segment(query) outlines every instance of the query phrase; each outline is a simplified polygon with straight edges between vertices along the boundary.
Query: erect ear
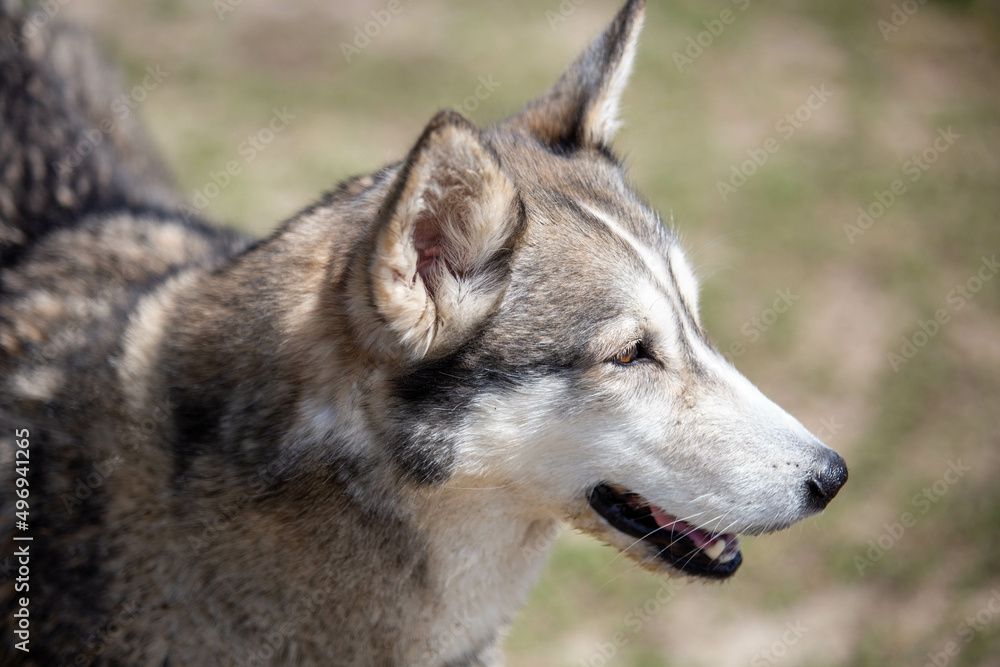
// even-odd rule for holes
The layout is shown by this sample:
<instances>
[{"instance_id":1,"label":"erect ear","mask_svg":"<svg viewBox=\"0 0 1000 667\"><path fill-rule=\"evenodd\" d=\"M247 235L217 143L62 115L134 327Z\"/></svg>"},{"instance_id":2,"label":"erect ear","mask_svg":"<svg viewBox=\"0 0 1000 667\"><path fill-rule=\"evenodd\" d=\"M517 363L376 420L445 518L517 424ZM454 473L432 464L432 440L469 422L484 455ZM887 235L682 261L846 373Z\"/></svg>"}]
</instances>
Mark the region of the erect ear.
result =
<instances>
[{"instance_id":1,"label":"erect ear","mask_svg":"<svg viewBox=\"0 0 1000 667\"><path fill-rule=\"evenodd\" d=\"M510 255L525 216L516 189L504 173L495 154L482 142L479 131L457 112L445 111L435 115L410 153L380 211L377 234L369 268L370 296L383 324L395 334L396 341L411 358L418 358L464 339L496 307L508 284Z\"/></svg>"},{"instance_id":2,"label":"erect ear","mask_svg":"<svg viewBox=\"0 0 1000 667\"><path fill-rule=\"evenodd\" d=\"M546 144L565 146L603 145L610 141L620 124L618 117L619 102L632 68L638 38L644 15L644 0L629 0L605 31L597 37L544 95L528 104L524 109L506 122L512 125L525 127Z\"/></svg>"}]
</instances>

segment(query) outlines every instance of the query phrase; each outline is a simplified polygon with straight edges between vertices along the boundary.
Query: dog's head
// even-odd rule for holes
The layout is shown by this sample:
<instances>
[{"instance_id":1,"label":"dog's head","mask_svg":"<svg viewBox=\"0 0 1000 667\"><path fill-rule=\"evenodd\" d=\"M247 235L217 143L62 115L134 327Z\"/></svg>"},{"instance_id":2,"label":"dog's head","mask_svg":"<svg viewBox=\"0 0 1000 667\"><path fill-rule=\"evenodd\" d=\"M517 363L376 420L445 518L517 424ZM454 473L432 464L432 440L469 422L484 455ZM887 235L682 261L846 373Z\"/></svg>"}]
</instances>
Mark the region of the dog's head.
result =
<instances>
[{"instance_id":1,"label":"dog's head","mask_svg":"<svg viewBox=\"0 0 1000 667\"><path fill-rule=\"evenodd\" d=\"M618 101L631 68L643 14L642 0L632 0L547 93L499 125L482 132L455 112L442 112L430 123L405 161L385 174L384 195L369 243L352 273L355 287L348 309L356 337L387 385L377 418L394 459L412 480L430 485L475 479L505 487L541 515L558 516L624 551L649 568L720 578L732 574L742 561L736 536L780 529L823 509L847 479L845 462L738 373L708 341L698 317L698 285L678 243L653 210L630 187L623 166L607 146L616 129Z\"/></svg>"}]
</instances>

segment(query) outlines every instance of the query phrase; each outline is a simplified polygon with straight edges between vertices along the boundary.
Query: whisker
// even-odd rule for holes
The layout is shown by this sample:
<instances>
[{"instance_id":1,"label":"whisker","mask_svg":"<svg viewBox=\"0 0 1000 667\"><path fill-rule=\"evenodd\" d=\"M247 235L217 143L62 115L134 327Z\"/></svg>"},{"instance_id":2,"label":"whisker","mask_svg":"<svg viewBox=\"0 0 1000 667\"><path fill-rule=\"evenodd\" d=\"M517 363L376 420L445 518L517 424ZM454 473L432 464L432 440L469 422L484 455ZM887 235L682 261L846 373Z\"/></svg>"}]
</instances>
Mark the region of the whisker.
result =
<instances>
[{"instance_id":1,"label":"whisker","mask_svg":"<svg viewBox=\"0 0 1000 667\"><path fill-rule=\"evenodd\" d=\"M640 568L645 565L654 561L665 551L671 547L684 537L684 534L681 534L653 556L644 560L637 564L634 564L627 570L614 577L600 586L599 590L602 590L609 585L620 578L629 574L635 570ZM715 519L717 519L725 515L721 515Z\"/></svg>"},{"instance_id":2,"label":"whisker","mask_svg":"<svg viewBox=\"0 0 1000 667\"><path fill-rule=\"evenodd\" d=\"M663 526L658 526L657 528L640 538L635 540L634 542L614 556L597 574L601 574L603 572L628 551L641 542L665 527ZM693 518L705 513L707 510L694 514L687 518ZM680 521L687 521L687 519L677 519Z\"/></svg>"}]
</instances>

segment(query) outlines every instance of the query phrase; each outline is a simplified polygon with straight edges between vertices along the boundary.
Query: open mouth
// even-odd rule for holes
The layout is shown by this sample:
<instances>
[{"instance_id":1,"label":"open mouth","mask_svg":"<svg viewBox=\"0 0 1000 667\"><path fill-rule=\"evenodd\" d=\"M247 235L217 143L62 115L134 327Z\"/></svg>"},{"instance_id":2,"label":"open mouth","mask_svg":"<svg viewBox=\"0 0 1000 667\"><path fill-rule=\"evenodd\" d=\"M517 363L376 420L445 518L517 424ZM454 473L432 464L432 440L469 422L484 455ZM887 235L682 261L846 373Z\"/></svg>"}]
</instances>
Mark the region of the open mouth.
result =
<instances>
[{"instance_id":1,"label":"open mouth","mask_svg":"<svg viewBox=\"0 0 1000 667\"><path fill-rule=\"evenodd\" d=\"M716 534L700 529L673 516L647 501L637 494L617 489L607 484L600 484L591 491L589 501L592 508L614 528L649 545L657 551L655 557L664 560L680 571L701 577L722 579L730 576L741 566L742 558L737 537L731 534Z\"/></svg>"}]
</instances>

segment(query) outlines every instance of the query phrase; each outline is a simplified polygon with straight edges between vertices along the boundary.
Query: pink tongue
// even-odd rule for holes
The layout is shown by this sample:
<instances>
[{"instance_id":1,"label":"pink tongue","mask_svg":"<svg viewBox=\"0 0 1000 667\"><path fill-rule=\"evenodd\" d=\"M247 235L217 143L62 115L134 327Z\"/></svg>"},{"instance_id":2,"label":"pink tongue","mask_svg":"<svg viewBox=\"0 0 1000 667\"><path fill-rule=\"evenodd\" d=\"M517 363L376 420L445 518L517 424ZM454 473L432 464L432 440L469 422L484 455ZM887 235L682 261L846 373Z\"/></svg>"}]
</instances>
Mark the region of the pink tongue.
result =
<instances>
[{"instance_id":1,"label":"pink tongue","mask_svg":"<svg viewBox=\"0 0 1000 667\"><path fill-rule=\"evenodd\" d=\"M652 515L658 526L686 536L693 541L697 548L703 549L715 543L719 538L711 535L704 531L697 529L686 522L682 521L671 515L665 513L656 506L650 505L649 508Z\"/></svg>"}]
</instances>

